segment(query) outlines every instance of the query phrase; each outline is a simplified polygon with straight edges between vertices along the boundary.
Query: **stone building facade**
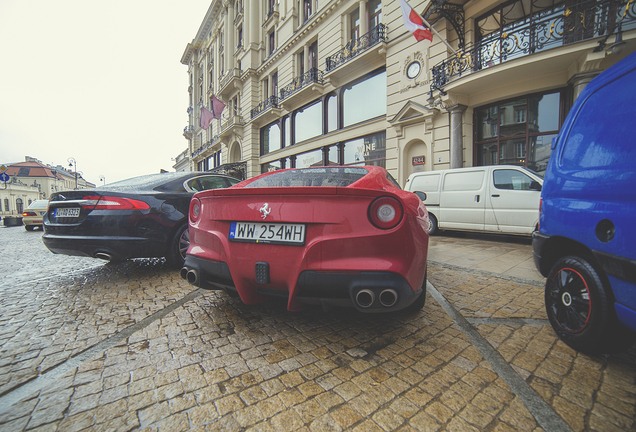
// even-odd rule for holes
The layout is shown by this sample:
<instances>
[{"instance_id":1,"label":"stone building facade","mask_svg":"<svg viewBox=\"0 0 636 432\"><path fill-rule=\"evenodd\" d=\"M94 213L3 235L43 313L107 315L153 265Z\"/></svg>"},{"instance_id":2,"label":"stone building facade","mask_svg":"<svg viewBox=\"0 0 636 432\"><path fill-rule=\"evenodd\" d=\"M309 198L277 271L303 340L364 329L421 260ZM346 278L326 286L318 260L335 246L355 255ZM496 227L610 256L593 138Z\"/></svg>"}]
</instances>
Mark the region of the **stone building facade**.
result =
<instances>
[{"instance_id":1,"label":"stone building facade","mask_svg":"<svg viewBox=\"0 0 636 432\"><path fill-rule=\"evenodd\" d=\"M402 185L412 172L469 166L499 164L522 165L541 173L549 160L551 142L576 97L592 78L636 49L636 12L633 0L591 1L523 0L411 1L409 5L433 25L434 40L418 42L404 27L398 1L364 0L213 0L193 40L187 46L180 61L189 68L189 122L183 133L189 143L183 157L191 170L216 170L250 177L273 169L334 164L372 164L384 166ZM206 130L200 124L202 106L211 111L214 96L227 106Z\"/></svg>"}]
</instances>

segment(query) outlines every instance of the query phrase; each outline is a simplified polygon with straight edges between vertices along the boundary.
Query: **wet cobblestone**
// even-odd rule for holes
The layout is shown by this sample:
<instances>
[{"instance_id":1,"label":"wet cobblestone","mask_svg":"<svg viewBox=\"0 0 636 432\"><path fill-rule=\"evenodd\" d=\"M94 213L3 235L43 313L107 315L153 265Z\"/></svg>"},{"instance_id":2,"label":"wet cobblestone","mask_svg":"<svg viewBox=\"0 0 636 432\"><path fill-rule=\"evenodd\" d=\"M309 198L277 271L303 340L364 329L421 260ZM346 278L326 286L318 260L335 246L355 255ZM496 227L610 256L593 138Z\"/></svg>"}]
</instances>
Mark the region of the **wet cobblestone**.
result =
<instances>
[{"instance_id":1,"label":"wet cobblestone","mask_svg":"<svg viewBox=\"0 0 636 432\"><path fill-rule=\"evenodd\" d=\"M68 263L54 276L3 283L0 306L0 431L41 430L248 431L335 431L542 430L535 408L524 405L527 398L506 382L496 364L430 294L422 312L387 316L365 315L346 310L309 309L291 314L278 302L249 306L221 292L195 291L159 260L135 260L119 265L99 265L89 259L79 259L86 267L69 276ZM636 430L636 351L596 358L577 353L558 340L546 320L542 302L543 289L535 282L523 283L432 265L428 273L430 282L531 389L571 430ZM83 357L89 348L110 342L88 359ZM56 365L67 365L67 371L56 375ZM179 301L172 311L161 315L161 311Z\"/></svg>"}]
</instances>

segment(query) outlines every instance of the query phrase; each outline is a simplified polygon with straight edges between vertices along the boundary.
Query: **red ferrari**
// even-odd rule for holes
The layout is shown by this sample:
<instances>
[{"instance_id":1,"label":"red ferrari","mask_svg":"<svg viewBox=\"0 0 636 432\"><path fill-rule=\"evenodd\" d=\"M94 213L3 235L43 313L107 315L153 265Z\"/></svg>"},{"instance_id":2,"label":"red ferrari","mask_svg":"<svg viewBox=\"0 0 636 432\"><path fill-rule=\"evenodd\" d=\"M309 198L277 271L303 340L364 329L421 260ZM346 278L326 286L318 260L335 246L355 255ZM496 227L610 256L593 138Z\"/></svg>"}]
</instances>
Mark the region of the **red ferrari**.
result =
<instances>
[{"instance_id":1,"label":"red ferrari","mask_svg":"<svg viewBox=\"0 0 636 432\"><path fill-rule=\"evenodd\" d=\"M384 168L374 166L354 167L336 166L273 171L242 182L230 188L204 191L195 194L190 204L190 242L181 276L196 286L208 289L224 289L231 295L238 295L245 304L259 303L272 296L286 299L288 310L297 311L305 304L329 306L353 306L363 312L387 312L405 309L421 309L425 303L428 236L428 213L420 198L413 193L404 191Z\"/></svg>"}]
</instances>

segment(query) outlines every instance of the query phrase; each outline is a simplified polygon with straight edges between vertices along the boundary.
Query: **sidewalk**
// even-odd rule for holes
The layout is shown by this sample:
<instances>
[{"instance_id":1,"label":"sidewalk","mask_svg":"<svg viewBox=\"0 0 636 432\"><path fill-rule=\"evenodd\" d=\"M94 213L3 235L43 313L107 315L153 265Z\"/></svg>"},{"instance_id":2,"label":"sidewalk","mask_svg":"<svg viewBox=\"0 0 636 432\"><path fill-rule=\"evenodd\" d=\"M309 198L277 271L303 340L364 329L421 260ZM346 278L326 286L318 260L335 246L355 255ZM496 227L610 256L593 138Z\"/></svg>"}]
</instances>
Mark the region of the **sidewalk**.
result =
<instances>
[{"instance_id":1,"label":"sidewalk","mask_svg":"<svg viewBox=\"0 0 636 432\"><path fill-rule=\"evenodd\" d=\"M429 238L429 250L428 261L437 264L451 268L474 270L492 275L518 279L543 285L546 280L535 267L532 254L532 241L530 237L474 233L454 231L444 231Z\"/></svg>"}]
</instances>

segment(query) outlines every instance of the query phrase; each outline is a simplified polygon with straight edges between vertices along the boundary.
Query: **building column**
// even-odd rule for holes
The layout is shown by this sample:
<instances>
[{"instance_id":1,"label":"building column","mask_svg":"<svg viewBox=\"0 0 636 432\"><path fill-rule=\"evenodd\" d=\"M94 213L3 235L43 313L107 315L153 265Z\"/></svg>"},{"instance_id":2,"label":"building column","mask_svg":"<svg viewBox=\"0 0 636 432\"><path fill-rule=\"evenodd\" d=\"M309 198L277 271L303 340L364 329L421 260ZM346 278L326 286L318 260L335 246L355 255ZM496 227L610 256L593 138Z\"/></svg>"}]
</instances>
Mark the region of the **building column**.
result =
<instances>
[{"instance_id":1,"label":"building column","mask_svg":"<svg viewBox=\"0 0 636 432\"><path fill-rule=\"evenodd\" d=\"M359 3L359 8L360 30L360 37L368 32L367 12L366 11L366 0L360 0Z\"/></svg>"},{"instance_id":2,"label":"building column","mask_svg":"<svg viewBox=\"0 0 636 432\"><path fill-rule=\"evenodd\" d=\"M224 72L228 73L231 68L230 64L233 53L231 44L232 38L233 40L232 34L231 19L229 13L229 6L225 8L225 13L224 38Z\"/></svg>"},{"instance_id":3,"label":"building column","mask_svg":"<svg viewBox=\"0 0 636 432\"><path fill-rule=\"evenodd\" d=\"M573 98L572 103L575 101L590 81L595 77L600 74L601 70L593 70L579 73L572 76L567 84L571 84L573 87Z\"/></svg>"},{"instance_id":4,"label":"building column","mask_svg":"<svg viewBox=\"0 0 636 432\"><path fill-rule=\"evenodd\" d=\"M249 9L245 8L244 11L244 16L245 18L249 17L249 39L247 39L249 44L257 44L260 42L259 33L259 15L260 17L259 8L259 0L249 0Z\"/></svg>"},{"instance_id":5,"label":"building column","mask_svg":"<svg viewBox=\"0 0 636 432\"><path fill-rule=\"evenodd\" d=\"M463 112L468 108L464 105L458 104L449 108L448 110L450 114L450 168L459 168L463 167L463 130L462 126L463 122Z\"/></svg>"}]
</instances>

